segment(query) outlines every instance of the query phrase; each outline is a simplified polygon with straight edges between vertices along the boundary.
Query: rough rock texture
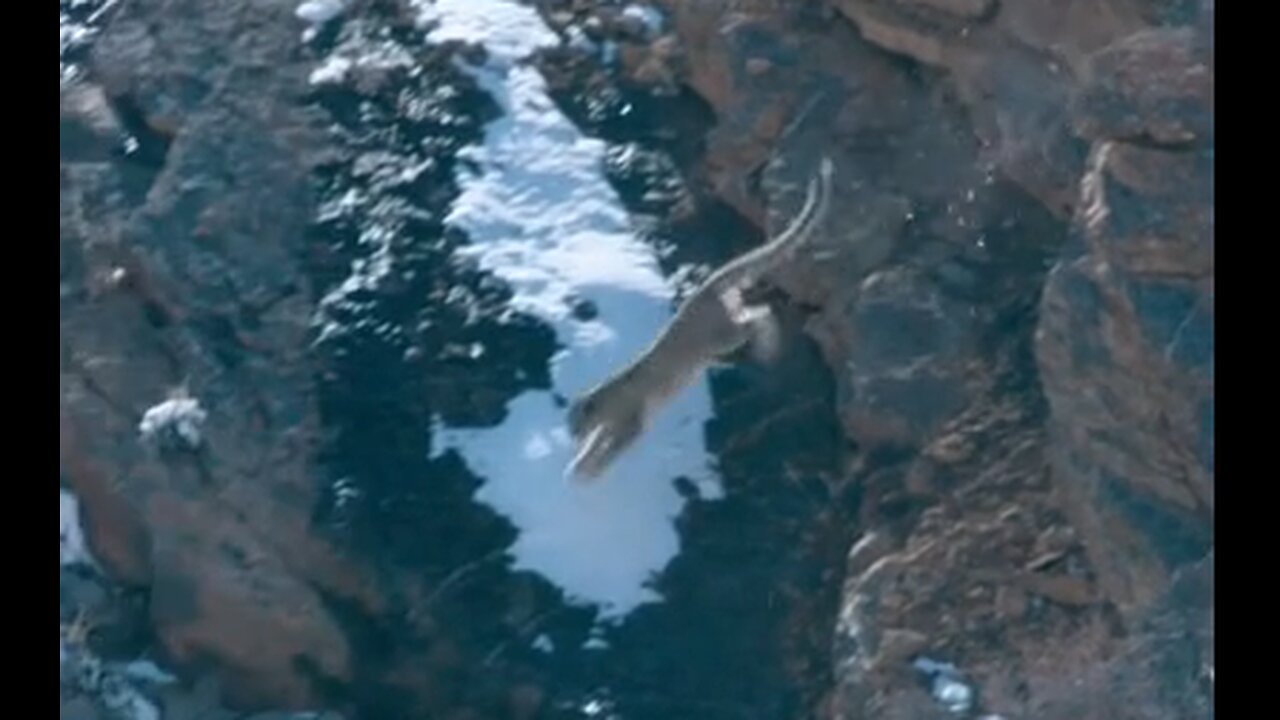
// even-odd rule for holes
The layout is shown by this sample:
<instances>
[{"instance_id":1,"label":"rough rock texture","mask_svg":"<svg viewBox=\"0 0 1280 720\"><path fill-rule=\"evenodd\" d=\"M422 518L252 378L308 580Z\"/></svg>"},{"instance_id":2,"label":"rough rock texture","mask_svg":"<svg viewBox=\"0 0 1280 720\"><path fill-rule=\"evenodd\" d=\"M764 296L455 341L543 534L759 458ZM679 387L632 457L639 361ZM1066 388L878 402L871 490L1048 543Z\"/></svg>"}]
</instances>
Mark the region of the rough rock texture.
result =
<instances>
[{"instance_id":1,"label":"rough rock texture","mask_svg":"<svg viewBox=\"0 0 1280 720\"><path fill-rule=\"evenodd\" d=\"M862 458L851 470L863 483L863 540L851 553L835 655L835 689L829 709L838 717L944 717L907 661L921 655L956 663L978 694L977 708L1006 717L1204 717L1206 667L1204 638L1212 638L1212 594L1199 594L1171 617L1171 584L1212 551L1212 3L1103 0L1083 4L834 0L829 3L742 2L666 3L680 48L679 76L713 105L719 124L706 147L710 185L750 219L780 228L818 151L836 159L843 202L815 255L778 279L792 300L814 309L806 325L837 375L841 417ZM1157 643L1155 619L1181 626L1184 643Z\"/></svg>"},{"instance_id":2,"label":"rough rock texture","mask_svg":"<svg viewBox=\"0 0 1280 720\"><path fill-rule=\"evenodd\" d=\"M1075 125L1093 142L1071 243L1047 281L1038 348L1044 386L1053 410L1056 471L1077 525L1090 537L1090 551L1109 598L1128 615L1140 615L1159 599L1168 586L1170 573L1201 560L1213 545L1213 170L1212 81L1204 39L1188 28L1143 31L1102 50L1093 58L1090 82L1081 90Z\"/></svg>"},{"instance_id":3,"label":"rough rock texture","mask_svg":"<svg viewBox=\"0 0 1280 720\"><path fill-rule=\"evenodd\" d=\"M493 683L465 679L507 631L483 616L484 633L434 617L443 590L428 584L458 570L458 560L434 572L394 572L357 552L315 519L325 505L322 407L316 381L332 374L330 357L316 352L312 227L319 199L316 179L335 163L335 150L324 134L326 116L307 95L313 60L305 57L294 1L205 3L183 0L135 0L115 6L102 28L87 67L60 96L60 482L80 500L90 549L113 579L141 597L158 655L190 681L205 677L228 704L243 709L309 710L348 702L354 694L391 697L389 687L406 686L417 706L439 713L459 706L501 708L525 688L492 671ZM148 443L138 428L145 412L182 389L204 412L195 444ZM405 640L391 659L369 648L385 631ZM470 309L458 306L451 322L460 326ZM462 516L441 496L438 512ZM427 456L418 439L409 451Z\"/></svg>"},{"instance_id":4,"label":"rough rock texture","mask_svg":"<svg viewBox=\"0 0 1280 720\"><path fill-rule=\"evenodd\" d=\"M292 3L207 4L141 1L122 4L95 50L91 73L119 105L137 107L146 127L173 137L143 204L132 210L116 165L62 163L60 262L63 266L60 311L60 475L83 502L91 548L119 581L147 588L153 628L166 654L180 665L212 661L233 700L249 705L271 702L306 708L318 701L302 663L338 679L350 675L348 645L322 603L322 591L378 607L370 577L308 530L311 484L306 446L314 432L315 411L306 402L309 371L297 358L305 343L310 314L289 255L307 225L308 164L314 157L314 127L287 102L306 76L289 54L300 26L291 19ZM144 411L184 383L208 413L201 446L188 452L164 452L140 442L138 424ZM207 56L178 62L168 56L220 43L244 51L233 61ZM282 66L274 84L258 82L255 67ZM192 43L193 34L223 32L208 44ZM197 75L200 93L186 82Z\"/></svg>"},{"instance_id":5,"label":"rough rock texture","mask_svg":"<svg viewBox=\"0 0 1280 720\"><path fill-rule=\"evenodd\" d=\"M909 662L919 656L954 663L976 694L975 709L1009 718L1203 718L1210 713L1213 659L1212 4L1174 1L717 0L673 3L658 35L590 2L550 3L565 27L576 17L600 17L591 33L618 43L622 74L661 93L691 86L717 114L700 173L711 191L760 228L777 229L798 204L801 184L821 151L836 159L841 200L812 253L776 279L833 374L832 398L773 403L722 379L716 392L726 418L708 431L728 474L749 491L737 503L690 514L689 531L743 527L799 548L780 553L696 544L665 576L666 589L702 614L651 616L619 635L613 685L643 698L658 682L625 660L666 668L701 648L669 640L689 618L718 618L726 598L763 625L784 616L786 639L742 642L741 671L697 674L668 691L694 701L708 682L753 684L756 654L781 651L804 715L911 719L947 716ZM450 153L477 135L477 119L453 111L468 94L444 54L410 55L404 7L371 0L357 9L369 17L321 38L357 56L340 88L307 94L308 56L292 2L130 1L110 12L85 74L60 94L60 479L82 502L91 549L135 604L110 647L154 643L200 690L249 708L313 708L352 698L373 716L528 717L551 712L545 681L522 649L546 625L582 634L546 585L499 566L511 529L470 502L475 481L453 458L427 463L429 414L483 426L497 421L515 391L545 385L545 330L502 315L503 293L444 261L458 241L438 225L449 198ZM140 441L138 421L180 386L206 411L197 446L164 448ZM338 294L373 231L384 233L396 273L381 287ZM833 400L844 438L787 418ZM826 612L837 583L831 570L856 528L837 612ZM819 468L847 439L856 451L847 471L830 476ZM502 341L479 366L465 352L500 323ZM706 579L705 558L750 569ZM785 576L775 599L746 591ZM835 635L831 667L813 657ZM733 419L762 418L735 436ZM326 333L312 332L317 298ZM430 478L430 493L402 480ZM423 543L424 527L449 540Z\"/></svg>"},{"instance_id":6,"label":"rough rock texture","mask_svg":"<svg viewBox=\"0 0 1280 720\"><path fill-rule=\"evenodd\" d=\"M1071 135L1065 110L1089 54L1114 40L1151 24L1160 5L1146 0L1090 0L1064 5L1052 2L970 3L917 2L912 0L832 0L839 11L857 25L862 35L870 42L924 64L945 70L972 114L974 131L1003 170L1056 212L1065 216L1075 204L1082 157L1079 140Z\"/></svg>"}]
</instances>

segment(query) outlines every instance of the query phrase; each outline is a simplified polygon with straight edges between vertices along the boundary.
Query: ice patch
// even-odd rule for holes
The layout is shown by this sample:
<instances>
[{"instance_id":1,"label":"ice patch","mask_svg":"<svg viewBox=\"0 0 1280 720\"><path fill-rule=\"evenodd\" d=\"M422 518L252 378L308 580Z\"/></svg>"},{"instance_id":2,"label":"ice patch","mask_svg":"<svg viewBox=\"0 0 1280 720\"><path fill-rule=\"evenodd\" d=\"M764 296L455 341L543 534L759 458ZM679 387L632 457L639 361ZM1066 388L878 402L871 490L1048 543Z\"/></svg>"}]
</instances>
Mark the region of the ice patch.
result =
<instances>
[{"instance_id":1,"label":"ice patch","mask_svg":"<svg viewBox=\"0 0 1280 720\"><path fill-rule=\"evenodd\" d=\"M375 42L354 43L340 47L327 57L325 61L310 74L309 81L311 85L319 85L339 83L343 81L351 70L358 68L387 69L415 66L416 61L400 44L390 40Z\"/></svg>"},{"instance_id":2,"label":"ice patch","mask_svg":"<svg viewBox=\"0 0 1280 720\"><path fill-rule=\"evenodd\" d=\"M496 60L501 67L524 59L540 48L556 46L558 37L542 20L533 7L506 0L412 0L412 4L419 10L418 21L420 27L429 28L430 42L458 41L483 44L490 55L491 62Z\"/></svg>"},{"instance_id":3,"label":"ice patch","mask_svg":"<svg viewBox=\"0 0 1280 720\"><path fill-rule=\"evenodd\" d=\"M309 83L313 85L337 84L342 82L355 63L349 58L338 56L332 56L309 74Z\"/></svg>"},{"instance_id":4,"label":"ice patch","mask_svg":"<svg viewBox=\"0 0 1280 720\"><path fill-rule=\"evenodd\" d=\"M60 566L80 566L97 567L88 549L80 519L78 499L68 491L60 489Z\"/></svg>"},{"instance_id":5,"label":"ice patch","mask_svg":"<svg viewBox=\"0 0 1280 720\"><path fill-rule=\"evenodd\" d=\"M947 710L955 714L966 714L973 708L974 696L973 689L964 682L958 669L952 663L936 661L925 657L919 657L913 663L915 669L931 679L931 691L935 700Z\"/></svg>"},{"instance_id":6,"label":"ice patch","mask_svg":"<svg viewBox=\"0 0 1280 720\"><path fill-rule=\"evenodd\" d=\"M178 681L177 677L163 670L151 660L134 660L123 665L120 670L124 676L130 679L153 685L168 685Z\"/></svg>"},{"instance_id":7,"label":"ice patch","mask_svg":"<svg viewBox=\"0 0 1280 720\"><path fill-rule=\"evenodd\" d=\"M183 444L188 448L198 447L202 440L201 427L207 418L207 414L196 399L184 396L174 396L148 409L139 424L139 431L145 440L154 442L171 443L175 442Z\"/></svg>"},{"instance_id":8,"label":"ice patch","mask_svg":"<svg viewBox=\"0 0 1280 720\"><path fill-rule=\"evenodd\" d=\"M342 0L307 0L297 6L295 10L295 16L304 21L316 25L320 25L336 18L346 10L346 2Z\"/></svg>"}]
</instances>

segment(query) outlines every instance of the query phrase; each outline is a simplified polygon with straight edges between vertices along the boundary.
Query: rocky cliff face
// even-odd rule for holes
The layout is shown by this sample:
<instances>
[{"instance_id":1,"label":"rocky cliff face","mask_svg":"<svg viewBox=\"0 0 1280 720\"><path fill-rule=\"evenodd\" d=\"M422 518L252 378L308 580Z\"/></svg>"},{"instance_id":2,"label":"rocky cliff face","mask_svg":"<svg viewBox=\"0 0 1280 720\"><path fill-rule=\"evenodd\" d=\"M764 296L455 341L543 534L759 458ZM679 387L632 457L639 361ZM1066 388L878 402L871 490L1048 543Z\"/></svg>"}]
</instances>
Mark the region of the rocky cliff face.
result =
<instances>
[{"instance_id":1,"label":"rocky cliff face","mask_svg":"<svg viewBox=\"0 0 1280 720\"><path fill-rule=\"evenodd\" d=\"M1169 621L1171 588L1187 575L1211 574L1213 538L1213 122L1212 3L1121 1L1038 3L836 0L829 3L668 3L676 47L668 66L715 107L719 121L707 148L706 175L725 198L771 228L783 219L763 212L823 151L838 161L844 203L827 228L828 253L782 280L791 298L816 309L806 324L837 376L841 418L862 459L855 471L864 485L863 538L851 552L835 651L836 685L832 708L838 717L930 717L946 713L920 690L908 659L944 655L977 693L973 705L1004 717L1205 717L1211 688L1212 593L1198 595L1182 613L1184 643L1159 645L1149 633L1155 616ZM1117 678L1101 675L1096 664L1112 656Z\"/></svg>"},{"instance_id":2,"label":"rocky cliff face","mask_svg":"<svg viewBox=\"0 0 1280 720\"><path fill-rule=\"evenodd\" d=\"M326 136L325 106L309 96L308 75L314 68L293 2L216 3L140 0L107 6L98 35L61 101L60 252L60 482L80 500L90 549L113 579L143 598L140 608L160 657L192 678L209 674L234 708L303 710L338 705L334 688L365 696L411 695L419 708L504 707L530 692L513 680L466 683L467 653L488 653L505 631L460 641L470 631L438 625L432 614L436 603L419 576L389 572L314 516L333 504L323 479L335 469L319 453L334 444L323 416L327 384L342 374L341 351L316 352L316 297L324 293L340 243L314 222L330 178L352 167L352 148ZM430 72L421 82L457 83L446 54L418 58ZM473 533L502 546L505 529L490 516L473 524ZM378 653L369 648L390 632L409 640L399 651ZM370 20L385 27L410 20L395 6ZM441 324L462 322L469 308L442 309ZM465 519L442 492L436 511ZM459 504L466 504L466 479L458 478ZM98 651L106 627L88 637ZM458 144L466 141L466 126L452 130ZM447 185L431 202L448 203ZM486 392L503 392L499 377Z\"/></svg>"},{"instance_id":3,"label":"rocky cliff face","mask_svg":"<svg viewBox=\"0 0 1280 720\"><path fill-rule=\"evenodd\" d=\"M510 541L512 528L468 499L478 480L450 459L427 462L429 414L490 424L519 390L545 385L551 339L535 322L505 313L503 290L447 258L461 240L443 231L456 148L478 134L484 102L444 49L415 46L411 14L398 2L347 2L350 22L304 37L293 3L132 0L107 7L90 54L66 41L60 104L60 482L80 499L90 547L129 599L88 641L107 655L150 643L186 675L212 674L230 703L247 708L358 707L377 716L531 717L564 712L547 699L557 671L650 693L649 666L688 662L690 698L729 674L728 694L756 691L776 678L750 657L770 653L798 699L785 708L759 701L761 713L846 718L950 718L948 705L1007 718L1210 718L1213 657L1213 3L1148 0L1039 1L885 0L665 2L666 22L655 32L608 2L544 2L551 24L614 40L624 76L661 97L691 87L715 112L692 178L760 230L781 226L819 152L837 161L841 199L814 253L778 277L786 316L815 342L832 380L744 391L727 380L718 391L723 423L712 431L727 474L755 499L690 513L685 532L702 538L662 581L679 602L621 634L619 656L592 671L542 665L516 649L550 618L570 636L585 625L546 585L489 563ZM769 638L747 643L735 625L709 631L745 663L727 674L672 637L721 613L725 596ZM378 230L410 270L377 291L339 292L357 247ZM320 55L360 55L337 88L307 89ZM582 123L618 98L601 84L582 95ZM482 365L457 350L479 336L506 338ZM429 495L395 485L404 468L433 481ZM748 524L761 551L719 547ZM593 82L550 66L569 93ZM740 708L702 708L703 717L741 717ZM344 331L317 331L318 316Z\"/></svg>"},{"instance_id":4,"label":"rocky cliff face","mask_svg":"<svg viewBox=\"0 0 1280 720\"><path fill-rule=\"evenodd\" d=\"M293 51L300 28L289 3L237 5L166 2L119 3L95 47L89 67L113 105L99 108L131 122L135 140L155 151L142 181L125 176L131 156L94 163L63 157L60 193L60 476L83 502L91 546L104 565L125 585L147 588L151 624L167 656L180 663L234 657L233 693L249 704L272 700L303 707L315 697L302 666L339 678L351 674L351 649L324 605L324 592L364 603L383 603L368 573L309 531L310 450L317 428L310 367L301 354L311 313L295 259L308 222L309 169L317 160L319 128L296 104L307 75ZM197 434L184 438L162 433L149 442L139 430L145 416L185 384L202 409ZM122 137L98 135L100 145L114 149Z\"/></svg>"}]
</instances>

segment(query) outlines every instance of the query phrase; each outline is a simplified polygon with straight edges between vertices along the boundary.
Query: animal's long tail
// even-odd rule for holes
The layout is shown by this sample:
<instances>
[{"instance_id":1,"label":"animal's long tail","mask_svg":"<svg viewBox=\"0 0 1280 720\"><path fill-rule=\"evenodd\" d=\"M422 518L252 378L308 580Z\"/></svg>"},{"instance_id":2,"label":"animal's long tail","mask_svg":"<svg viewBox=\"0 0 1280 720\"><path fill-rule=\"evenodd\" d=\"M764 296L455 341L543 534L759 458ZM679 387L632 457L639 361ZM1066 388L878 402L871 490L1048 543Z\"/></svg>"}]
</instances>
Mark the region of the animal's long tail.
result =
<instances>
[{"instance_id":1,"label":"animal's long tail","mask_svg":"<svg viewBox=\"0 0 1280 720\"><path fill-rule=\"evenodd\" d=\"M739 280L751 285L766 272L788 257L811 236L828 211L829 207L834 166L831 160L824 156L820 162L818 172L809 182L805 202L800 211L776 238L746 255L738 264L742 271Z\"/></svg>"},{"instance_id":2,"label":"animal's long tail","mask_svg":"<svg viewBox=\"0 0 1280 720\"><path fill-rule=\"evenodd\" d=\"M812 235L814 230L828 210L831 191L831 181L834 174L834 165L830 159L824 156L820 161L818 173L811 179L807 190L806 201L801 210L784 231L769 244L777 248L785 248L789 249L798 245Z\"/></svg>"}]
</instances>

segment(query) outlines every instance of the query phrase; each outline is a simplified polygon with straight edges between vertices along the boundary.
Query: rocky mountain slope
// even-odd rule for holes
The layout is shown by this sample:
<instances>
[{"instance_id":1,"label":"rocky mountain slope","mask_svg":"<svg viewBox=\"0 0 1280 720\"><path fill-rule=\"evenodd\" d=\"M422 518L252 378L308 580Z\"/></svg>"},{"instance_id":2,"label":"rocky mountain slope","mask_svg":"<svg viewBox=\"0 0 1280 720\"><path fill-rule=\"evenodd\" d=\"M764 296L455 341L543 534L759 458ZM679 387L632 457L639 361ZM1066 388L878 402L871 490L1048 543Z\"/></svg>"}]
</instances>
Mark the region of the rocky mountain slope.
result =
<instances>
[{"instance_id":1,"label":"rocky mountain slope","mask_svg":"<svg viewBox=\"0 0 1280 720\"><path fill-rule=\"evenodd\" d=\"M618 78L595 56L546 57L546 73L585 126L623 95L659 107L692 90L714 117L686 125L666 114L691 192L660 211L695 228L736 213L735 233L777 229L820 153L837 161L840 201L813 253L782 273L776 288L794 337L794 384L743 393L721 382L714 445L747 502L691 511L681 530L694 548L666 574L676 609L620 636L618 656L589 670L518 651L540 627L583 637L589 621L544 583L491 562L511 540L512 527L468 499L479 481L453 459L427 460L429 414L488 424L520 390L545 385L551 339L536 322L506 313L504 289L448 259L461 239L443 229L458 151L494 112L452 60L456 47L422 47L410 4L383 0L344 3L345 20L308 30L292 1L123 0L105 4L85 49L64 41L60 112L60 484L79 499L89 548L118 588L116 601L91 600L89 645L109 657L149 645L185 678L215 677L225 703L249 709L337 708L376 717L582 717L559 701L586 685L633 682L635 697L650 692L648 668L686 662L692 678L712 678L724 659L700 661L671 628L699 629L741 649L738 694L780 682L793 699L767 709L703 708L698 717L940 718L963 712L1005 718L1210 718L1213 713L1213 3L1170 0L714 0L664 3L660 27L606 0L539 2L551 27L582 32L616 51ZM411 271L376 297L328 307L350 332L317 340L316 307L342 279L371 228L388 230ZM366 53L338 89L318 90L307 79L327 54ZM760 637L702 622L731 596ZM411 493L393 484L405 469L432 480L431 493ZM502 338L481 364L459 351L475 338ZM720 549L744 529L766 552ZM343 503L343 479L358 476L362 501ZM752 652L772 659L757 678L744 662ZM405 181L403 157L425 170ZM599 132L627 132L614 115ZM708 259L724 250L683 249Z\"/></svg>"},{"instance_id":2,"label":"rocky mountain slope","mask_svg":"<svg viewBox=\"0 0 1280 720\"><path fill-rule=\"evenodd\" d=\"M918 0L836 0L821 2L666 3L673 18L669 73L692 86L716 108L718 123L708 143L707 175L724 197L763 223L772 183L793 182L817 152L833 154L842 170L843 215L829 222L830 259L795 269L786 285L791 297L816 309L806 325L837 375L840 418L863 458L855 472L866 487L863 538L850 554L835 655L837 717L931 717L904 660L922 653L946 655L980 690L981 706L1004 717L1205 717L1212 691L1213 429L1213 4L1189 2L950 2ZM809 104L816 108L807 124L788 126ZM1176 642L1161 634L1179 622ZM1193 604L1173 610L1173 596Z\"/></svg>"}]
</instances>

